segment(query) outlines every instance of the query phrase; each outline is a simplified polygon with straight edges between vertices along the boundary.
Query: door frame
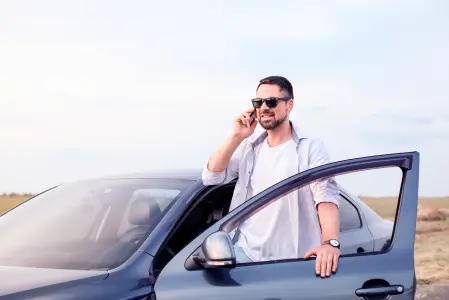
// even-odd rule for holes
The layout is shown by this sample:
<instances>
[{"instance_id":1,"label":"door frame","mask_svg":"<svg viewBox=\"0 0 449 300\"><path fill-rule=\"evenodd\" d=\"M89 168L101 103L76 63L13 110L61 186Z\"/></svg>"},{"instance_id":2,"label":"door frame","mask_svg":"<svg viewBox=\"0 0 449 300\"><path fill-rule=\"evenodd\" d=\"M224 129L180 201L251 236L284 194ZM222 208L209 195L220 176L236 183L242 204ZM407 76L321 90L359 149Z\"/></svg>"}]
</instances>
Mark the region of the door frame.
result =
<instances>
[{"instance_id":1,"label":"door frame","mask_svg":"<svg viewBox=\"0 0 449 300\"><path fill-rule=\"evenodd\" d=\"M414 245L415 237L418 193L419 175L419 162L420 156L419 152L394 153L355 158L334 162L312 168L292 176L274 185L245 202L231 211L224 217L194 239L171 260L161 272L160 277L169 272L178 272L181 265L187 273L197 271L187 271L185 264L189 257L198 251L206 237L215 232L221 230L229 233L248 215L261 208L272 200L292 190L306 185L314 181L347 173L380 168L397 167L401 168L403 172L395 221L389 248L382 251L367 253L342 254L342 257L365 256L389 252L398 252L402 255L407 251L410 245ZM272 263L270 262L254 262L250 265ZM404 205L404 199L411 202ZM414 258L414 252L412 248L412 262ZM238 264L237 267L244 266L248 264ZM294 261L305 260L302 258L298 258Z\"/></svg>"},{"instance_id":2,"label":"door frame","mask_svg":"<svg viewBox=\"0 0 449 300\"><path fill-rule=\"evenodd\" d=\"M230 298L236 298L244 294L256 299L263 297L279 298L295 296L299 299L319 299L323 296L320 291L326 295L335 294L337 299L359 299L362 295L399 294L397 299L413 299L416 292L416 281L414 255L419 176L419 152L407 152L409 153L388 154L357 158L325 164L292 176L269 188L240 205L193 240L172 259L162 270L154 284L154 291L159 299L188 299L197 300L226 295ZM257 262L241 263L227 267L207 269L199 268L188 268L190 257L197 254L206 238L211 234L221 230L228 233L249 215L292 190L300 188L314 181L333 177L342 174L388 167L399 167L403 173L394 227L389 248L369 253L358 253L341 255L337 273L331 276L320 288L311 282L318 276L314 274L316 257L306 260L302 258Z\"/></svg>"}]
</instances>

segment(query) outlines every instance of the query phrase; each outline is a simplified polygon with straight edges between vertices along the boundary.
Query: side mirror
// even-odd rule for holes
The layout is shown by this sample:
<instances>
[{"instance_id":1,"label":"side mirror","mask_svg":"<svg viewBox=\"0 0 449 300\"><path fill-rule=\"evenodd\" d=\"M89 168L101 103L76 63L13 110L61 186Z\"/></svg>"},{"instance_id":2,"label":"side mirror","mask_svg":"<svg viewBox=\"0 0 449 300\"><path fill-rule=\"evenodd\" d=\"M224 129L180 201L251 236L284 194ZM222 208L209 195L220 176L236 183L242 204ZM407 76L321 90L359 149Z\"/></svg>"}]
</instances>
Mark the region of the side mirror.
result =
<instances>
[{"instance_id":1,"label":"side mirror","mask_svg":"<svg viewBox=\"0 0 449 300\"><path fill-rule=\"evenodd\" d=\"M185 265L186 269L191 270L202 268L234 268L236 264L236 257L233 244L229 235L223 231L220 231L213 233L206 238L200 248L192 255L187 260Z\"/></svg>"}]
</instances>

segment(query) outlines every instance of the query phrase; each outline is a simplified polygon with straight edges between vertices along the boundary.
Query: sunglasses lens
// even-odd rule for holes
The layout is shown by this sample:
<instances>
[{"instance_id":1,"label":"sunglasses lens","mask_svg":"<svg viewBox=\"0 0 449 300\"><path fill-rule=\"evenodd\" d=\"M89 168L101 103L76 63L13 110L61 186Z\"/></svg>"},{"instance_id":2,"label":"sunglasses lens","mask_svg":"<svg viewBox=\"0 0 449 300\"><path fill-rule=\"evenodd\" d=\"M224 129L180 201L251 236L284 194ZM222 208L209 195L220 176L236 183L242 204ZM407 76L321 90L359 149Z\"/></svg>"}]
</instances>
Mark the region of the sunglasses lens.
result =
<instances>
[{"instance_id":1,"label":"sunglasses lens","mask_svg":"<svg viewBox=\"0 0 449 300\"><path fill-rule=\"evenodd\" d=\"M267 107L272 108L276 107L277 105L278 100L274 98L269 98L271 99L266 99L265 102L267 106Z\"/></svg>"},{"instance_id":2,"label":"sunglasses lens","mask_svg":"<svg viewBox=\"0 0 449 300\"><path fill-rule=\"evenodd\" d=\"M253 106L255 108L260 108L262 105L262 100L252 100Z\"/></svg>"}]
</instances>

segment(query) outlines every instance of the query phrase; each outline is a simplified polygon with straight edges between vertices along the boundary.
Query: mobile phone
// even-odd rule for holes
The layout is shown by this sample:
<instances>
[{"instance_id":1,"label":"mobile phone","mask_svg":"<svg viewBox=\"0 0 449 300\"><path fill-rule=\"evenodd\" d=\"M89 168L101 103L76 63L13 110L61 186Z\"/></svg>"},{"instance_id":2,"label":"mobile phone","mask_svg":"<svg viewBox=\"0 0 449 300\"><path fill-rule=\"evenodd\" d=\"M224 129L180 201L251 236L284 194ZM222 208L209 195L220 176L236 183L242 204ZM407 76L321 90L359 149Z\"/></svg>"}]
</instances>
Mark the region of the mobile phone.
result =
<instances>
[{"instance_id":1,"label":"mobile phone","mask_svg":"<svg viewBox=\"0 0 449 300\"><path fill-rule=\"evenodd\" d=\"M251 114L250 113L250 118L248 121L247 119L246 126L249 128L255 120L256 118L256 109L255 108Z\"/></svg>"}]
</instances>

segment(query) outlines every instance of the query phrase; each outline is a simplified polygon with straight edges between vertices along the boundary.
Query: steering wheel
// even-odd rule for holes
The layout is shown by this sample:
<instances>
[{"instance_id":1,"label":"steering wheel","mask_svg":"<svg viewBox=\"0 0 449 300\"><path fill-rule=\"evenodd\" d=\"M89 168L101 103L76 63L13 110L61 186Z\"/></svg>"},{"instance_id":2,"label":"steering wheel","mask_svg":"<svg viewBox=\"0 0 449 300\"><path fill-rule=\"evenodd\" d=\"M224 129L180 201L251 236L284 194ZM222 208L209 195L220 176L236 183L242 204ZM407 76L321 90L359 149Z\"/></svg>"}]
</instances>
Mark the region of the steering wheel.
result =
<instances>
[{"instance_id":1,"label":"steering wheel","mask_svg":"<svg viewBox=\"0 0 449 300\"><path fill-rule=\"evenodd\" d=\"M134 228L128 231L120 237L120 242L125 243L134 244L138 244L145 236L145 232L147 231L140 228ZM176 255L172 248L168 246L166 246L162 249L172 258Z\"/></svg>"},{"instance_id":2,"label":"steering wheel","mask_svg":"<svg viewBox=\"0 0 449 300\"><path fill-rule=\"evenodd\" d=\"M119 242L124 243L136 243L138 242L146 236L146 234L150 228L146 227L136 227L127 231L119 238Z\"/></svg>"}]
</instances>

